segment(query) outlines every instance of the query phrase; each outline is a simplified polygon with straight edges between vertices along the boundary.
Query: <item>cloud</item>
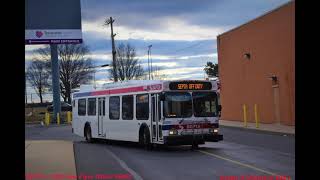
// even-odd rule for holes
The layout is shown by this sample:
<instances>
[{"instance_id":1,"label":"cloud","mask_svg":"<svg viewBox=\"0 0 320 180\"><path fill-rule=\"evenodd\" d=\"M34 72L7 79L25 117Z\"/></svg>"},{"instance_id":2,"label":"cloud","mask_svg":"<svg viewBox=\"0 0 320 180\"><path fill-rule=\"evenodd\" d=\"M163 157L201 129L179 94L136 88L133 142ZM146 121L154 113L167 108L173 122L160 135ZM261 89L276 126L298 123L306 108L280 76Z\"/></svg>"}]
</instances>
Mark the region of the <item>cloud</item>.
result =
<instances>
[{"instance_id":1,"label":"cloud","mask_svg":"<svg viewBox=\"0 0 320 180\"><path fill-rule=\"evenodd\" d=\"M157 29L139 29L133 28L129 26L123 25L114 25L114 31L117 35L116 34L116 39L121 40L133 39L152 40L179 40L190 41L199 40L216 39L216 36L220 34L225 31L228 27L203 27L196 25L190 24L182 18L168 17L159 19L159 23L163 24L165 27ZM101 23L104 19L101 19L97 21L84 21L82 25L83 31L85 33L89 33L94 34L95 38L110 39L109 30L102 26Z\"/></svg>"},{"instance_id":2,"label":"cloud","mask_svg":"<svg viewBox=\"0 0 320 180\"><path fill-rule=\"evenodd\" d=\"M86 58L96 59L103 60L110 60L112 59L112 55L108 54L104 53L106 54L102 53L90 53L90 54L83 56Z\"/></svg>"},{"instance_id":3,"label":"cloud","mask_svg":"<svg viewBox=\"0 0 320 180\"><path fill-rule=\"evenodd\" d=\"M28 52L32 52L34 50L45 47L47 45L25 45L25 51Z\"/></svg>"},{"instance_id":4,"label":"cloud","mask_svg":"<svg viewBox=\"0 0 320 180\"><path fill-rule=\"evenodd\" d=\"M100 24L104 22L105 19L112 16L115 20L115 24L130 27L130 29L145 29L153 31L156 30L166 28L166 23L165 19L170 19L175 18L182 19L189 24L203 27L230 26L234 27L256 17L289 1L290 0L274 0L264 1L244 0L240 1L234 0L225 1L213 0L172 0L168 1L154 0L120 0L122 1L112 0L105 1L97 0L81 0L82 12L83 21L94 21L98 19L102 20Z\"/></svg>"},{"instance_id":5,"label":"cloud","mask_svg":"<svg viewBox=\"0 0 320 180\"><path fill-rule=\"evenodd\" d=\"M179 67L179 64L176 62L154 62L152 63L153 67L167 68L170 68ZM142 65L143 67L147 67L148 65L148 63L143 63Z\"/></svg>"},{"instance_id":6,"label":"cloud","mask_svg":"<svg viewBox=\"0 0 320 180\"><path fill-rule=\"evenodd\" d=\"M238 26L263 14L289 1L290 0L272 0L264 1L244 0L240 1L234 0L225 1L215 0L172 0L168 1L154 0L120 0L122 1L110 0L106 1L100 0L81 0L83 40L89 47L92 53L86 56L91 58L96 66L112 62L111 49L110 26L103 26L104 20L112 16L115 20L114 25L115 41L116 45L123 43L129 43L136 48L137 57L146 70L148 61L147 50L147 46L152 44L151 55L153 66L162 68L159 72L167 75L169 79L204 78L204 73L203 69L207 61L217 63L217 47L216 36L222 33ZM25 45L25 56L26 66L31 63L32 55L32 51L44 45ZM107 77L109 71L100 67L96 72L96 77L97 83L102 83L109 80Z\"/></svg>"}]
</instances>

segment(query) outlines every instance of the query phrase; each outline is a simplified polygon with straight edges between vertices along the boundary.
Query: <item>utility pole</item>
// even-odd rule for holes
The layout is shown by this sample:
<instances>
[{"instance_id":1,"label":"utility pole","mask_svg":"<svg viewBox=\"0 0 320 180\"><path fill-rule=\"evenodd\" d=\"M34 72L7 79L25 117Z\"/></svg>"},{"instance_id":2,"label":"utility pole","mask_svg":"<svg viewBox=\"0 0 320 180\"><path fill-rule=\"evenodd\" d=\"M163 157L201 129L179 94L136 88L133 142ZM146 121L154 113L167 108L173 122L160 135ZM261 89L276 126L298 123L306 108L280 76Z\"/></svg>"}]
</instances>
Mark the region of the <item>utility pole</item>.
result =
<instances>
[{"instance_id":1,"label":"utility pole","mask_svg":"<svg viewBox=\"0 0 320 180\"><path fill-rule=\"evenodd\" d=\"M61 114L60 93L60 87L59 72L60 72L58 56L58 49L57 44L50 44L51 54L51 61L52 79L53 98L53 122L57 122L58 116L58 114Z\"/></svg>"},{"instance_id":2,"label":"utility pole","mask_svg":"<svg viewBox=\"0 0 320 180\"><path fill-rule=\"evenodd\" d=\"M153 74L153 68L152 63L151 50L152 45L149 46L151 46L150 49L150 53L149 51L150 55L150 59L151 69L151 75L152 81L154 79Z\"/></svg>"},{"instance_id":3,"label":"utility pole","mask_svg":"<svg viewBox=\"0 0 320 180\"><path fill-rule=\"evenodd\" d=\"M111 33L112 47L112 56L113 60L112 64L113 68L113 73L114 81L117 82L118 80L117 72L116 63L116 52L115 47L114 38L116 35L117 34L113 34L113 26L114 18L113 20L111 16L110 18L106 20L104 25L106 25L110 24L111 29Z\"/></svg>"}]
</instances>

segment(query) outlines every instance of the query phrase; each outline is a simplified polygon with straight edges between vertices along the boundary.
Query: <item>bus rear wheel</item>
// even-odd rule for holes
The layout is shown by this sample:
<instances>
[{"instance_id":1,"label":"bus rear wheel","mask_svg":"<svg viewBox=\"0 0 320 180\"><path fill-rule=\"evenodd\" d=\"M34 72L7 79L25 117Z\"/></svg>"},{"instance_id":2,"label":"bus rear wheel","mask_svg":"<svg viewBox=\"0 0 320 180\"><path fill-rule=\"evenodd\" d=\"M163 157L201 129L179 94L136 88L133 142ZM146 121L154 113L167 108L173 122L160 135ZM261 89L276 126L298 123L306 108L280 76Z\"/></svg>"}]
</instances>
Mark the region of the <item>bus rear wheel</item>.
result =
<instances>
[{"instance_id":1,"label":"bus rear wheel","mask_svg":"<svg viewBox=\"0 0 320 180\"><path fill-rule=\"evenodd\" d=\"M85 138L88 143L92 143L93 141L92 135L91 132L91 127L90 126L86 126L85 131Z\"/></svg>"}]
</instances>

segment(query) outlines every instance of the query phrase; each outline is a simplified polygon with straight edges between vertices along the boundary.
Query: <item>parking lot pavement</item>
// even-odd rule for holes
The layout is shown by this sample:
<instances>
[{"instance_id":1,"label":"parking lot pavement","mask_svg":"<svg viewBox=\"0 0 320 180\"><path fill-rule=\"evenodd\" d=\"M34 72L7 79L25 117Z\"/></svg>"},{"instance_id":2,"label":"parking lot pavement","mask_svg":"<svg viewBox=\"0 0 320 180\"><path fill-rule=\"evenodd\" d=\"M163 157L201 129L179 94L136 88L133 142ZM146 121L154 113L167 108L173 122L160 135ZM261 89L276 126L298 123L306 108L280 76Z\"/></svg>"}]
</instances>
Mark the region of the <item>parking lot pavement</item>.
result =
<instances>
[{"instance_id":1,"label":"parking lot pavement","mask_svg":"<svg viewBox=\"0 0 320 180\"><path fill-rule=\"evenodd\" d=\"M130 175L129 178L150 180L157 179L187 179L217 179L228 176L246 176L250 175L259 176L290 176L291 179L295 179L295 164L294 137L242 131L238 131L233 128L221 128L220 131L224 136L224 141L215 143L208 142L197 150L191 150L190 146L158 147L152 151L148 151L139 147L136 143L132 143L112 141L112 144L105 141L100 141L94 144L86 143L83 138L71 134L71 126L65 126L63 127L36 128L26 129L27 138L36 139L65 139L74 143L74 151L77 175L85 174L95 176L96 174L113 175Z\"/></svg>"}]
</instances>

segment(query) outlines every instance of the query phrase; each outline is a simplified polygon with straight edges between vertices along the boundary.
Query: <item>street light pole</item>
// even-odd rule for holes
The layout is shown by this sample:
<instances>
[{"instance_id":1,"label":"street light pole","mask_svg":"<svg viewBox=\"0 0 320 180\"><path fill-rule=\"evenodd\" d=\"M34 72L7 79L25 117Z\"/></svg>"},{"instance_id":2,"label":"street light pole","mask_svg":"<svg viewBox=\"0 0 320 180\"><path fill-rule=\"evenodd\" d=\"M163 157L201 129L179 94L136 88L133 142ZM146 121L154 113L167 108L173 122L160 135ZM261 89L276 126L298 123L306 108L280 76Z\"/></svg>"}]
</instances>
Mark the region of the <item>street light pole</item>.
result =
<instances>
[{"instance_id":1,"label":"street light pole","mask_svg":"<svg viewBox=\"0 0 320 180\"><path fill-rule=\"evenodd\" d=\"M148 66L149 78L150 81L150 75L152 72L152 61L151 64L151 72L150 69L150 64L149 66L150 59L149 61L151 54L151 50L150 50L152 46L153 45L149 45L148 48Z\"/></svg>"},{"instance_id":2,"label":"street light pole","mask_svg":"<svg viewBox=\"0 0 320 180\"><path fill-rule=\"evenodd\" d=\"M94 87L96 90L96 86L95 75L95 70L94 72Z\"/></svg>"}]
</instances>

